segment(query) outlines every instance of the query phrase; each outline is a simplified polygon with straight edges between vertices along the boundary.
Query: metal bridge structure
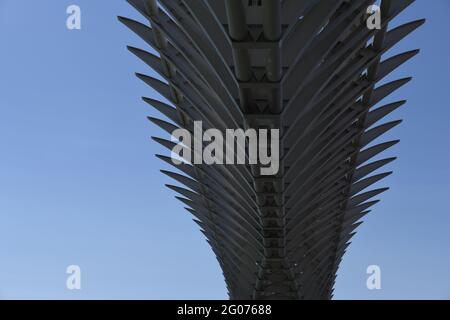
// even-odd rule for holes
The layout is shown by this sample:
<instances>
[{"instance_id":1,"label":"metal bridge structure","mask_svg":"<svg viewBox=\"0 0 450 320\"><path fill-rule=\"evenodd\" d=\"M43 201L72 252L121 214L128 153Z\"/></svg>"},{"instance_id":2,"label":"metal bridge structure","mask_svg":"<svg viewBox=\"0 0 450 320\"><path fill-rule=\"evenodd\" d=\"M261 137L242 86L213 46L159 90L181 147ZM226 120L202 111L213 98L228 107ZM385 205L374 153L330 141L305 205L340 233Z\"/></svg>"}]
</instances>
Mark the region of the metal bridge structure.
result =
<instances>
[{"instance_id":1,"label":"metal bridge structure","mask_svg":"<svg viewBox=\"0 0 450 320\"><path fill-rule=\"evenodd\" d=\"M128 46L128 49L158 74L154 77L141 74L136 75L161 95L162 99L142 98L163 115L164 119L148 118L170 134L179 127L193 132L194 121L202 121L204 129L215 128L223 132L227 129L280 129L280 171L274 176L260 176L259 165L236 165L174 164L170 156L156 155L173 167L174 171L162 171L176 182L167 186L176 192L206 237L221 266L230 299L331 299L339 265L361 220L379 200L372 200L389 188L369 188L391 174L381 169L396 159L380 155L400 141L379 141L382 135L398 125L401 121L382 122L383 118L404 105L405 101L385 101L389 95L410 81L409 77L391 81L385 79L391 72L416 55L418 49L391 56L387 52L422 24L424 20L413 21L391 29L388 24L415 0L381 0L381 24L379 29L367 28L368 8L375 0L128 0L130 4L142 14L142 22L120 17L121 21L149 45L149 51ZM155 141L171 150L176 143L169 139L153 137Z\"/></svg>"}]
</instances>

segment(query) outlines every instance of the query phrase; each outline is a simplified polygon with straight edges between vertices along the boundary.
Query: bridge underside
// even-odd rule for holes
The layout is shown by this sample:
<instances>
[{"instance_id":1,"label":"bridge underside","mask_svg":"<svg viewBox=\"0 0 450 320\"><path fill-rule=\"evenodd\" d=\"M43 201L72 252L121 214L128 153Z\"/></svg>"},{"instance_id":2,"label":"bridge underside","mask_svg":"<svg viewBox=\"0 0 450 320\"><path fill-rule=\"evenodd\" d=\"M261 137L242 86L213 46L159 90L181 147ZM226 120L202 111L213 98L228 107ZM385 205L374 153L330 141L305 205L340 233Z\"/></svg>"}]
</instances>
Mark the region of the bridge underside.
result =
<instances>
[{"instance_id":1,"label":"bridge underside","mask_svg":"<svg viewBox=\"0 0 450 320\"><path fill-rule=\"evenodd\" d=\"M386 52L423 23L421 19L389 30L388 23L411 4L414 0L382 0L381 5L381 29L370 30L367 26L367 8L375 2L367 0L128 0L147 20L143 23L120 17L119 19L153 48L149 52L132 47L128 48L154 70L154 76L136 75L162 96L161 100L143 98L168 119L148 118L170 134L179 127L193 132L193 122L202 120L204 129L269 128L280 130L280 170L276 176L261 176L258 165L174 165L169 156L157 156L176 168L176 172L162 171L178 183L168 186L177 192L210 244L221 266L231 299L331 299L340 262L361 220L377 201L372 199L388 188L366 189L392 173L379 170L396 158L378 156L399 141L375 142L377 138L397 125L401 121L379 122L406 102L402 101L380 103L390 94L408 82L410 77L379 84L391 72L419 52L415 50L385 58ZM171 151L174 144L170 139L153 138Z\"/></svg>"}]
</instances>

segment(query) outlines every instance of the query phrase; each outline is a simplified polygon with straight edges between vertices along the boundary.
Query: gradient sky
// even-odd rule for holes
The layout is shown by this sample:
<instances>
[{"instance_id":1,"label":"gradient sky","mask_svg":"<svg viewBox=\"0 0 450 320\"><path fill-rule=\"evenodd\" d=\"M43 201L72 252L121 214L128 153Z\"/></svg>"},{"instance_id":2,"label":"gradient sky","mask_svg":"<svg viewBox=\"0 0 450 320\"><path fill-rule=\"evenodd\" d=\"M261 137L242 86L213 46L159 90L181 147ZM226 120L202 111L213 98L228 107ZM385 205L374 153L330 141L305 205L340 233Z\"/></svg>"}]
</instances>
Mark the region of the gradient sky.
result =
<instances>
[{"instance_id":1,"label":"gradient sky","mask_svg":"<svg viewBox=\"0 0 450 320\"><path fill-rule=\"evenodd\" d=\"M133 76L134 71L153 74L146 66L124 49L127 44L148 48L144 43L117 21L116 16L120 15L143 20L124 0L46 0L34 1L0 0L0 37L2 44L0 54L0 145L2 149L0 160L0 299L223 299L227 296L220 268L198 227L164 184L171 181L158 171L165 166L153 153L168 153L149 138L153 135L168 137L145 117L159 114L140 100L140 96L156 97L156 93ZM395 112L392 119L401 118L405 121L386 138L400 138L403 142L383 155L400 157L388 167L396 172L381 184L391 187L360 228L340 268L335 293L337 299L450 299L450 216L447 202L450 197L450 111L448 104L450 64L450 0L418 0L392 25L427 17L427 24L395 48L390 54L421 47L422 53L396 71L389 79L414 75L414 80L384 102L408 98L408 104ZM66 266L78 264L82 271L82 290L72 292L66 288ZM72 4L80 5L82 12L82 30L69 31L66 27L66 8ZM366 267L373 264L380 265L382 273L382 289L371 291L366 288Z\"/></svg>"}]
</instances>

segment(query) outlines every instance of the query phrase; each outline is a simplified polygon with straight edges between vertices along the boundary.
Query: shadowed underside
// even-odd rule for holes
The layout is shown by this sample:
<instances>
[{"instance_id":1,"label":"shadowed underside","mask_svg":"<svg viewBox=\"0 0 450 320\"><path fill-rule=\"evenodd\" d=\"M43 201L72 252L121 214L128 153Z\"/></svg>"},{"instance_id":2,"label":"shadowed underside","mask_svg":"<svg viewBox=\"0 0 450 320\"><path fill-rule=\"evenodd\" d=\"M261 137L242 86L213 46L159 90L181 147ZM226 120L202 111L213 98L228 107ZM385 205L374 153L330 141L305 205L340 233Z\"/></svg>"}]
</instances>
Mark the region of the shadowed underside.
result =
<instances>
[{"instance_id":1,"label":"shadowed underside","mask_svg":"<svg viewBox=\"0 0 450 320\"><path fill-rule=\"evenodd\" d=\"M406 102L401 101L378 105L387 96L408 82L410 77L378 85L388 74L418 53L414 50L387 58L383 54L424 22L420 20L405 24L390 30L387 24L415 0L383 0L381 4L382 22L380 30L368 30L366 23L368 6L373 4L374 0L159 0L128 0L147 20L144 24L125 18L118 18L153 48L153 53L129 46L131 51L160 75L160 80L141 74L136 75L163 96L165 102L147 98L143 99L171 121L148 118L170 134L179 127L193 132L193 122L202 120L204 129L269 128L280 130L280 172L274 176L260 176L258 165L174 165L169 156L157 155L164 161L174 166L178 172L162 171L185 187L169 185L186 205L207 238L221 266L231 299L332 299L337 268L361 219L377 201L372 199L388 189L384 188L367 191L368 187L389 175L378 170L396 158L383 158L378 155L399 141L377 143L373 141L400 123L396 121L380 124L380 120ZM153 138L171 151L175 143L166 139Z\"/></svg>"}]
</instances>

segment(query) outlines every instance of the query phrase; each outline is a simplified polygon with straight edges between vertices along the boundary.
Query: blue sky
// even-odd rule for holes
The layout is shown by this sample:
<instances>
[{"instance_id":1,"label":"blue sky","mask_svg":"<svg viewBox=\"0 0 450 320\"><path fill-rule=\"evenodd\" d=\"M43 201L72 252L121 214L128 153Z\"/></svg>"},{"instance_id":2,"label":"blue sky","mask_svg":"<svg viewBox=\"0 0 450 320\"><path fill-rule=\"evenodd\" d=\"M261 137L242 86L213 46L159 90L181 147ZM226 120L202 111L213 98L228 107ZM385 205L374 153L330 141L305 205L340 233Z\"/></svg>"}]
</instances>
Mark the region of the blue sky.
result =
<instances>
[{"instance_id":1,"label":"blue sky","mask_svg":"<svg viewBox=\"0 0 450 320\"><path fill-rule=\"evenodd\" d=\"M2 41L0 78L1 92L0 144L2 148L0 165L0 299L221 299L227 297L220 269L203 236L181 204L175 201L173 192L164 187L170 180L158 171L165 167L153 154L167 152L149 139L153 135L166 135L147 121L146 116L159 115L139 99L141 95L156 97L156 93L133 76L135 71L153 74L148 68L125 49L125 45L148 47L116 20L117 14L139 19L139 15L123 0L50 0L30 1L0 0L0 37ZM447 200L450 195L450 134L448 101L450 64L449 58L450 0L418 1L395 21L394 25L420 18L427 18L427 24L395 48L391 53L421 48L422 53L388 78L393 79L412 75L415 79L385 102L408 98L408 104L395 112L392 119L401 118L405 121L386 138L399 137L403 142L384 155L400 157L390 168L396 173L381 184L391 187L361 227L342 263L335 291L337 299L450 299L450 218ZM82 12L82 30L69 31L66 27L66 8L72 4L80 5ZM380 265L382 273L382 289L370 291L366 287L366 267L373 264ZM78 264L82 271L82 289L71 291L66 288L66 266Z\"/></svg>"}]
</instances>

